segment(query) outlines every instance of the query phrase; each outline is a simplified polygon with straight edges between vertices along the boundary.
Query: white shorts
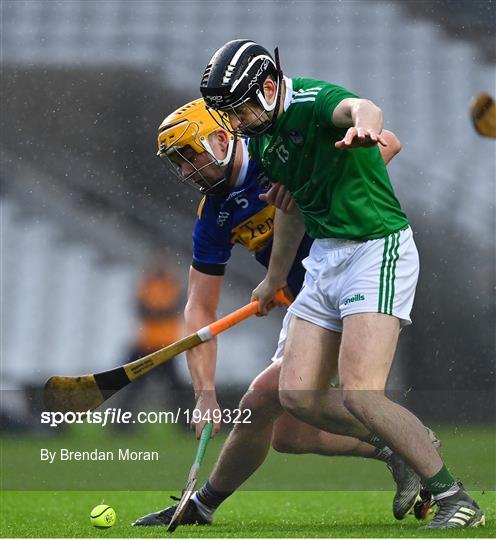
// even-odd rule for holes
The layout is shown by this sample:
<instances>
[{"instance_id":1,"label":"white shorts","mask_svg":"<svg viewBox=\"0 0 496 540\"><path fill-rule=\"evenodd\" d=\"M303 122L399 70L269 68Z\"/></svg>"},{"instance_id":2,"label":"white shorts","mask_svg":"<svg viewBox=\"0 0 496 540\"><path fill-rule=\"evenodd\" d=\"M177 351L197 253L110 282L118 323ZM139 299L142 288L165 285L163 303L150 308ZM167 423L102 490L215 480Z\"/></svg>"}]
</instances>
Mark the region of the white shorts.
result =
<instances>
[{"instance_id":1,"label":"white shorts","mask_svg":"<svg viewBox=\"0 0 496 540\"><path fill-rule=\"evenodd\" d=\"M292 317L292 313L288 310L285 315L280 333L276 350L270 361L274 362L283 358L285 345L287 338L289 324Z\"/></svg>"},{"instance_id":2,"label":"white shorts","mask_svg":"<svg viewBox=\"0 0 496 540\"><path fill-rule=\"evenodd\" d=\"M292 314L327 329L342 333L342 319L348 315L359 313L383 313L398 317L402 326L411 324L410 313L412 308L419 271L419 260L411 229L409 228L393 233L385 238L360 242L340 239L318 239L314 241L308 257L302 261L306 270L304 286L289 309ZM285 318L286 327L282 329L281 334L287 329L288 323Z\"/></svg>"}]
</instances>

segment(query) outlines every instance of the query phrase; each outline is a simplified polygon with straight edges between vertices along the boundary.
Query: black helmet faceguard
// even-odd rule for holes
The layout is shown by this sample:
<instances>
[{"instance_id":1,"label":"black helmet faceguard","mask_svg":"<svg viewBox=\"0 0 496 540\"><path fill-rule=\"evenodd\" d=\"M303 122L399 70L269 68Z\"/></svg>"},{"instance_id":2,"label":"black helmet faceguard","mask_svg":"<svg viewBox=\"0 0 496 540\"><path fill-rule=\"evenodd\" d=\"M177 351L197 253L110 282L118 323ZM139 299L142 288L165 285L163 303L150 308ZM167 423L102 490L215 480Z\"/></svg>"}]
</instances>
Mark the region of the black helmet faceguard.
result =
<instances>
[{"instance_id":1,"label":"black helmet faceguard","mask_svg":"<svg viewBox=\"0 0 496 540\"><path fill-rule=\"evenodd\" d=\"M279 65L278 50L275 51L276 62L267 50L254 42L249 40L233 40L221 47L213 56L206 68L201 83L200 90L208 108L226 112L237 116L236 109L243 105L250 107L256 106L262 108L261 112L253 108L255 120L248 125L241 124L237 130L233 130L231 126L221 126L241 136L257 136L267 131L276 122L281 97L282 75ZM263 92L263 84L269 76L273 79L277 87L275 100L270 106L267 102Z\"/></svg>"}]
</instances>

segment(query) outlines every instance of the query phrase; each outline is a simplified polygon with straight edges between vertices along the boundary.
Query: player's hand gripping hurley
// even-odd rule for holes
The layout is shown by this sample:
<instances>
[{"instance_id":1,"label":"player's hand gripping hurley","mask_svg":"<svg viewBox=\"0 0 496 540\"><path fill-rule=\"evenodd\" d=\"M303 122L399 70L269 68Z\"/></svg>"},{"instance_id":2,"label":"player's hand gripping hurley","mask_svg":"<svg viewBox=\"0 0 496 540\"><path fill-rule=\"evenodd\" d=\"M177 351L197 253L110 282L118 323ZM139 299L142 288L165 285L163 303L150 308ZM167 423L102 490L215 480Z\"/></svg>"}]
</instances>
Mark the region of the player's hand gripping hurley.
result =
<instances>
[{"instance_id":1,"label":"player's hand gripping hurley","mask_svg":"<svg viewBox=\"0 0 496 540\"><path fill-rule=\"evenodd\" d=\"M168 532L174 532L177 527L180 523L186 509L188 503L193 493L196 486L198 472L204 456L209 440L210 440L213 426L212 422L208 422L204 427L201 434L196 456L193 464L190 470L187 483L184 489L183 489L181 498L173 515L167 529Z\"/></svg>"},{"instance_id":2,"label":"player's hand gripping hurley","mask_svg":"<svg viewBox=\"0 0 496 540\"><path fill-rule=\"evenodd\" d=\"M78 376L52 376L46 383L44 389L44 399L46 407L52 411L69 412L84 412L95 409L117 392L133 381L141 377L153 369L173 358L179 354L207 341L258 312L259 306L258 301L253 301L248 304L190 335L174 343L137 360L111 370L103 372ZM282 291L278 291L276 297L278 301L287 305L290 303Z\"/></svg>"}]
</instances>

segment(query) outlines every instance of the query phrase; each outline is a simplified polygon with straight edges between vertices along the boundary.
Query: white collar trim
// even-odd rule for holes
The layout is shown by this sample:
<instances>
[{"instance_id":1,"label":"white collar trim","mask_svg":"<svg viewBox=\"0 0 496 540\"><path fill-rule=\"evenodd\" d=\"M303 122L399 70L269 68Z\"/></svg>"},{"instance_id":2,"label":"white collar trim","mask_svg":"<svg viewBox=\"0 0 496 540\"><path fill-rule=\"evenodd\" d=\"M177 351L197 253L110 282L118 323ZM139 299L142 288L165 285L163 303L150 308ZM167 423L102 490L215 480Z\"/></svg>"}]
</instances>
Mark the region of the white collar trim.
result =
<instances>
[{"instance_id":1,"label":"white collar trim","mask_svg":"<svg viewBox=\"0 0 496 540\"><path fill-rule=\"evenodd\" d=\"M286 111L291 103L293 94L293 84L292 79L289 78L285 76L283 76L284 81L286 86L285 90L284 105L284 111Z\"/></svg>"},{"instance_id":2,"label":"white collar trim","mask_svg":"<svg viewBox=\"0 0 496 540\"><path fill-rule=\"evenodd\" d=\"M243 154L242 158L242 162L239 174L234 186L234 189L238 188L243 185L245 181L247 173L249 161L248 149L247 148L248 141L243 138L241 146Z\"/></svg>"}]
</instances>

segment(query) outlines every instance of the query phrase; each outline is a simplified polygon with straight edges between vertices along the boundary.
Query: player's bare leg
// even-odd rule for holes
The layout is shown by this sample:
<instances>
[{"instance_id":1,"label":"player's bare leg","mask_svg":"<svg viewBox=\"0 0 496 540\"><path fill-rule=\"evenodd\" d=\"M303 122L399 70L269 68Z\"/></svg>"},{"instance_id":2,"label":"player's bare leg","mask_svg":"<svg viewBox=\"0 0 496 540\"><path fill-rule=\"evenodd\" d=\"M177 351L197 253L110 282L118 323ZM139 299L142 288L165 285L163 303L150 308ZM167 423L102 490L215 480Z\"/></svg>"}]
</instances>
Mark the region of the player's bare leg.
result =
<instances>
[{"instance_id":1,"label":"player's bare leg","mask_svg":"<svg viewBox=\"0 0 496 540\"><path fill-rule=\"evenodd\" d=\"M377 448L356 438L328 432L305 423L281 409L282 413L274 422L272 437L272 446L277 452L295 454L314 454L330 456L351 456L384 460L382 455L377 452ZM330 378L335 379L338 369L337 356L330 366ZM281 366L280 359L277 363L278 371L275 391L278 392ZM336 338L340 341L340 334Z\"/></svg>"},{"instance_id":2,"label":"player's bare leg","mask_svg":"<svg viewBox=\"0 0 496 540\"><path fill-rule=\"evenodd\" d=\"M251 410L250 423L235 424L222 448L220 455L206 484L201 488L200 493L196 492L190 501L182 520L182 524L196 524L201 525L211 523L215 509L256 471L264 461L270 448L274 420L284 412L278 400L279 365L272 364L253 381L240 403L240 410ZM175 510L175 505L141 518L133 524L141 526L162 526L168 524Z\"/></svg>"},{"instance_id":3,"label":"player's bare leg","mask_svg":"<svg viewBox=\"0 0 496 540\"><path fill-rule=\"evenodd\" d=\"M420 477L406 465L399 455L393 453L386 443L358 418L348 410L342 400L342 391L329 388L329 382L332 375L332 363L334 358L338 357L341 340L341 335L294 316L289 329L286 352L281 371L280 382L280 398L282 406L290 413L320 429L352 436L368 442L373 442L386 458L397 486L396 494L393 501L393 513L397 519L403 519L413 507L420 491ZM423 435L427 436L427 429L422 425Z\"/></svg>"},{"instance_id":4,"label":"player's bare leg","mask_svg":"<svg viewBox=\"0 0 496 540\"><path fill-rule=\"evenodd\" d=\"M355 314L344 318L343 338L339 362L345 405L351 412L380 437L420 474L423 479L423 483L433 494L439 509L435 517L425 528L437 529L467 527L476 527L485 524L485 516L475 501L460 483L456 483L434 448L421 422L409 411L388 399L384 394L384 389L396 347L399 331L399 321L393 317L381 314Z\"/></svg>"},{"instance_id":5,"label":"player's bare leg","mask_svg":"<svg viewBox=\"0 0 496 540\"><path fill-rule=\"evenodd\" d=\"M339 372L345 407L374 433L380 437L424 478L429 478L442 468L442 460L433 446L425 428L418 418L409 411L386 397L384 391L396 348L399 332L399 320L392 316L376 313L363 313L345 317L343 323L343 333L339 361Z\"/></svg>"},{"instance_id":6,"label":"player's bare leg","mask_svg":"<svg viewBox=\"0 0 496 540\"><path fill-rule=\"evenodd\" d=\"M250 424L236 424L225 443L209 480L193 498L183 518L183 523L207 524L211 522L214 511L226 498L243 484L260 466L266 457L271 445L278 451L297 454L306 453L313 453L330 456L337 455L345 455L379 459L383 459L372 445L352 438L328 433L303 423L284 411L279 402L278 391L281 361L273 363L253 381L240 404L240 409L251 409ZM139 519L133 524L141 526L162 526L167 523L174 512L175 505L161 511L153 513ZM332 373L337 372L337 363L333 368Z\"/></svg>"},{"instance_id":7,"label":"player's bare leg","mask_svg":"<svg viewBox=\"0 0 496 540\"><path fill-rule=\"evenodd\" d=\"M323 328L294 316L291 321L279 383L281 405L291 414L303 421L328 432L364 439L370 434L370 430L346 409L343 402L341 389L331 387L331 381L338 358L341 340L341 334Z\"/></svg>"},{"instance_id":8,"label":"player's bare leg","mask_svg":"<svg viewBox=\"0 0 496 540\"><path fill-rule=\"evenodd\" d=\"M279 361L270 366L254 380L241 402L240 409L251 409L250 423L235 425L224 445L218 460L209 479L209 483L215 491L229 493L237 489L258 469L265 459L271 445L279 452L296 454L311 453L330 456L345 455L374 458L378 458L376 450L372 445L353 438L328 433L306 424L285 412L279 402L278 391L281 362Z\"/></svg>"},{"instance_id":9,"label":"player's bare leg","mask_svg":"<svg viewBox=\"0 0 496 540\"><path fill-rule=\"evenodd\" d=\"M279 376L279 366L273 364L256 377L240 403L240 410L250 409L251 413L248 423L235 424L224 445L208 481L216 491L230 493L234 491L252 475L264 461L270 448L274 421L282 414L283 410L279 402L277 391Z\"/></svg>"},{"instance_id":10,"label":"player's bare leg","mask_svg":"<svg viewBox=\"0 0 496 540\"><path fill-rule=\"evenodd\" d=\"M309 425L284 412L274 423L271 445L276 452L291 454L315 454L329 456L350 456L384 460L375 447L356 438L330 433Z\"/></svg>"}]
</instances>

